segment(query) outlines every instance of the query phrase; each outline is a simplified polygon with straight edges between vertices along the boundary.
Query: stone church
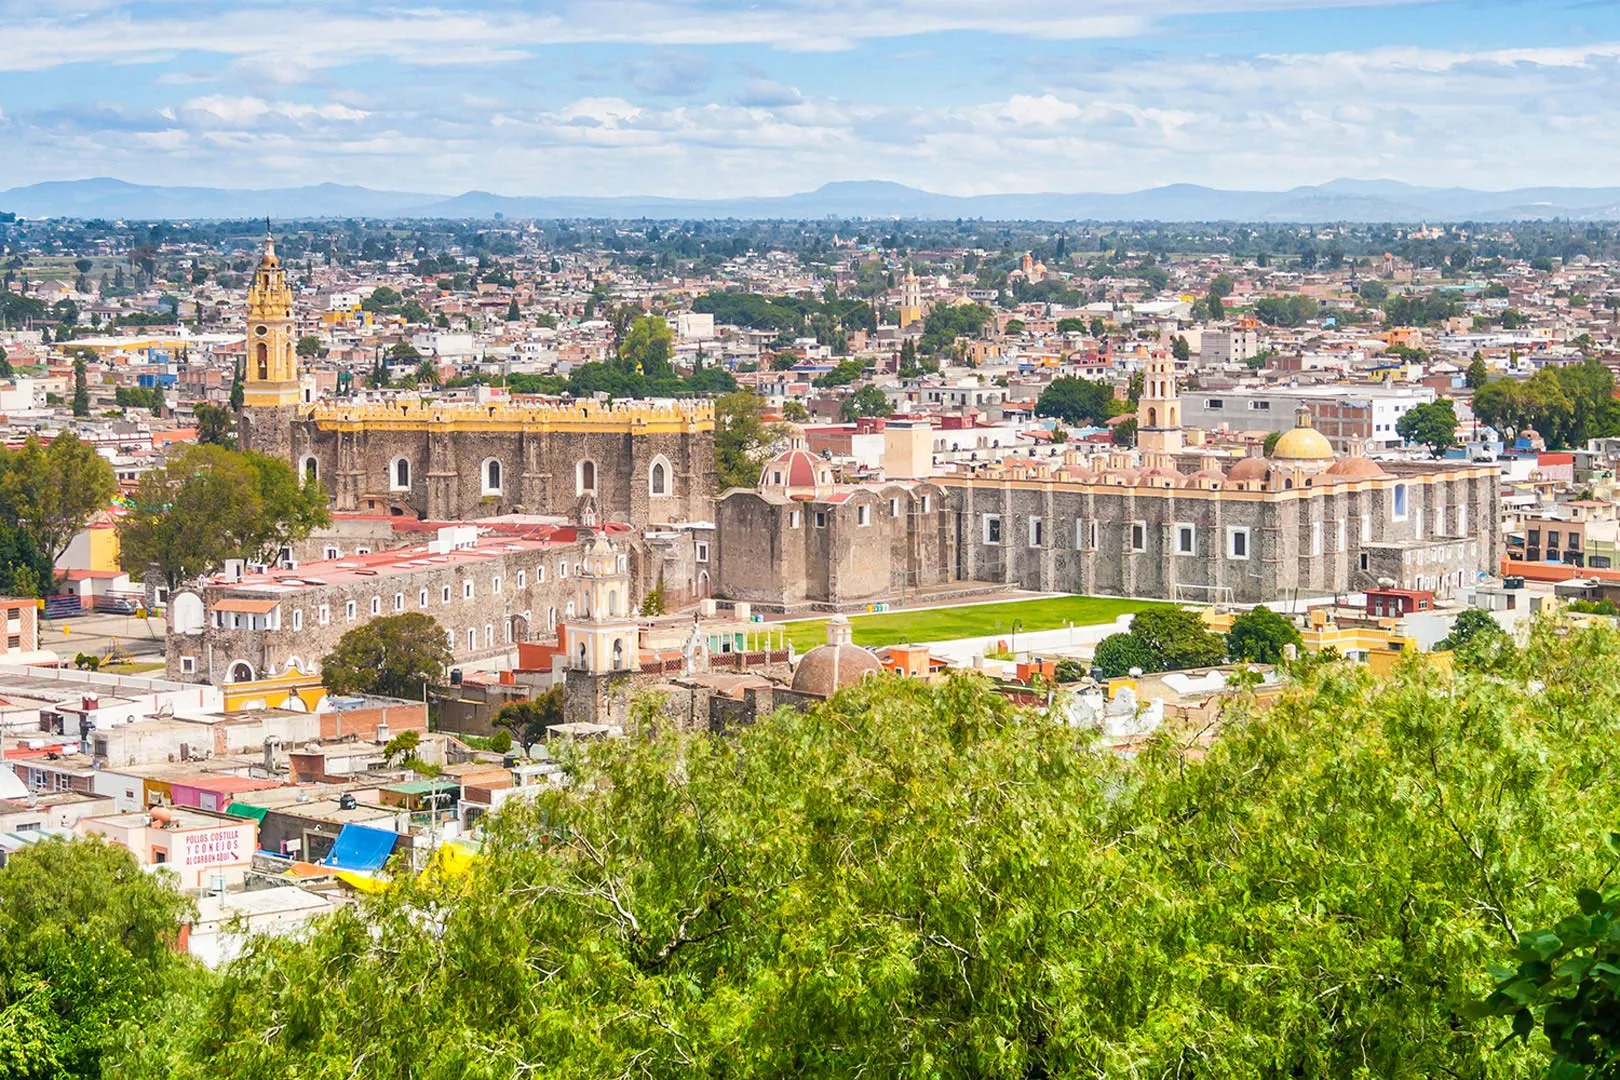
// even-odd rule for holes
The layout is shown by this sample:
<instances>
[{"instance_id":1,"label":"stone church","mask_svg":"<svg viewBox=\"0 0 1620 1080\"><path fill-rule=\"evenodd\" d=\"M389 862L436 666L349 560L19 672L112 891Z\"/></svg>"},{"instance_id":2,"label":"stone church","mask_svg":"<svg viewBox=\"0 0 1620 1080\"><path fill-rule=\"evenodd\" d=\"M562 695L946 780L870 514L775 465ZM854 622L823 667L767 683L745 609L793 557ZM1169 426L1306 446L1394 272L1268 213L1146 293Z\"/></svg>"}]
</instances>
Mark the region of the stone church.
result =
<instances>
[{"instance_id":1,"label":"stone church","mask_svg":"<svg viewBox=\"0 0 1620 1080\"><path fill-rule=\"evenodd\" d=\"M717 507L718 596L778 609L853 610L921 590L937 595L987 582L1024 590L1245 604L1346 593L1382 586L1424 589L1445 596L1493 569L1500 542L1498 470L1493 465L1371 460L1356 451L1340 458L1303 410L1269 457L1225 458L1186 444L1172 363L1163 358L1150 363L1138 409L1139 445L1135 451L1065 449L1044 457L1009 457L934 477L922 454L888 453L912 444L911 420L894 439L887 434L884 483L836 484L830 464L794 451L767 465L757 488L726 491Z\"/></svg>"},{"instance_id":2,"label":"stone church","mask_svg":"<svg viewBox=\"0 0 1620 1080\"><path fill-rule=\"evenodd\" d=\"M248 295L248 353L244 399L238 422L243 447L292 462L302 474L323 484L336 511L374 510L444 522L519 513L638 525L709 520L714 493L713 406L707 402L446 403L407 393L384 393L371 400L318 402L300 376L296 351L297 334L292 292L269 237Z\"/></svg>"}]
</instances>

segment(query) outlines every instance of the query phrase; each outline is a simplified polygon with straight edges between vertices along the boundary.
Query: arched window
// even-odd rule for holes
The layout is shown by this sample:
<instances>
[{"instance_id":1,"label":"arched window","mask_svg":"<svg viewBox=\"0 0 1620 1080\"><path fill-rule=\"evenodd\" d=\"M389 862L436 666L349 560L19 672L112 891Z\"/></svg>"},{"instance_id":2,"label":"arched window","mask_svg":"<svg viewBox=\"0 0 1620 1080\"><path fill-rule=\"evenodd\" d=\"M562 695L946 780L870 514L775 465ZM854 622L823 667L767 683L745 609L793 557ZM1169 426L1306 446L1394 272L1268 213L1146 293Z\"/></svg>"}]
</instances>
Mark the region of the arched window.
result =
<instances>
[{"instance_id":1,"label":"arched window","mask_svg":"<svg viewBox=\"0 0 1620 1080\"><path fill-rule=\"evenodd\" d=\"M615 639L613 647L613 668L615 671L624 669L624 644L623 639Z\"/></svg>"},{"instance_id":2,"label":"arched window","mask_svg":"<svg viewBox=\"0 0 1620 1080\"><path fill-rule=\"evenodd\" d=\"M618 595L616 589L610 589L608 596L608 617L617 617L618 613Z\"/></svg>"},{"instance_id":3,"label":"arched window","mask_svg":"<svg viewBox=\"0 0 1620 1080\"><path fill-rule=\"evenodd\" d=\"M390 489L394 491L408 491L411 486L411 472L410 463L407 458L402 457L394 460L390 469Z\"/></svg>"},{"instance_id":4,"label":"arched window","mask_svg":"<svg viewBox=\"0 0 1620 1080\"><path fill-rule=\"evenodd\" d=\"M485 459L482 470L482 495L496 495L502 493L502 467L500 461L493 459Z\"/></svg>"},{"instance_id":5,"label":"arched window","mask_svg":"<svg viewBox=\"0 0 1620 1080\"><path fill-rule=\"evenodd\" d=\"M586 644L582 641L579 646L578 653L578 666L583 669L587 666L587 653Z\"/></svg>"},{"instance_id":6,"label":"arched window","mask_svg":"<svg viewBox=\"0 0 1620 1080\"><path fill-rule=\"evenodd\" d=\"M652 496L663 496L669 494L669 470L668 463L660 456L653 461L649 471L649 491Z\"/></svg>"},{"instance_id":7,"label":"arched window","mask_svg":"<svg viewBox=\"0 0 1620 1080\"><path fill-rule=\"evenodd\" d=\"M581 495L588 493L595 493L597 486L597 469L594 461L587 459L579 462L576 467L576 494Z\"/></svg>"},{"instance_id":8,"label":"arched window","mask_svg":"<svg viewBox=\"0 0 1620 1080\"><path fill-rule=\"evenodd\" d=\"M256 347L257 378L262 381L268 381L268 343L260 342Z\"/></svg>"},{"instance_id":9,"label":"arched window","mask_svg":"<svg viewBox=\"0 0 1620 1080\"><path fill-rule=\"evenodd\" d=\"M557 607L553 606L548 609L548 618L547 625L548 631L555 631L558 621L558 612Z\"/></svg>"},{"instance_id":10,"label":"arched window","mask_svg":"<svg viewBox=\"0 0 1620 1080\"><path fill-rule=\"evenodd\" d=\"M230 682L239 683L252 681L254 677L252 666L246 662L235 662L230 669Z\"/></svg>"},{"instance_id":11,"label":"arched window","mask_svg":"<svg viewBox=\"0 0 1620 1080\"><path fill-rule=\"evenodd\" d=\"M1147 426L1151 428L1157 427L1157 413L1156 409L1150 407L1148 411L1148 422Z\"/></svg>"},{"instance_id":12,"label":"arched window","mask_svg":"<svg viewBox=\"0 0 1620 1080\"><path fill-rule=\"evenodd\" d=\"M314 481L318 480L319 467L317 458L312 455L304 458L304 473L307 481Z\"/></svg>"}]
</instances>

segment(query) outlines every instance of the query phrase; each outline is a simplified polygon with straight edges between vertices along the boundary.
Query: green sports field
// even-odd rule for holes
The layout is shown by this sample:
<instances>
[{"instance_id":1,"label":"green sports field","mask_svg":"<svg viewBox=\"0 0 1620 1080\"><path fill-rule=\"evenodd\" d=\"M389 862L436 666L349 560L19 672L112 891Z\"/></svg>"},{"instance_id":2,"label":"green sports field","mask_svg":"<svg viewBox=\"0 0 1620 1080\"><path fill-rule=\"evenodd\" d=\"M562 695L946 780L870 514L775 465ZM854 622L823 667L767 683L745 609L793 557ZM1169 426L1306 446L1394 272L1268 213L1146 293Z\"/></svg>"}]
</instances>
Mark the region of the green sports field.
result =
<instances>
[{"instance_id":1,"label":"green sports field","mask_svg":"<svg viewBox=\"0 0 1620 1080\"><path fill-rule=\"evenodd\" d=\"M1019 633L1062 628L1072 622L1077 627L1111 622L1121 615L1163 605L1148 601L1101 597L1067 596L1052 598L851 616L855 644L869 646L933 642L1012 633L1014 619L1019 622ZM793 647L801 652L826 641L825 619L783 623Z\"/></svg>"}]
</instances>

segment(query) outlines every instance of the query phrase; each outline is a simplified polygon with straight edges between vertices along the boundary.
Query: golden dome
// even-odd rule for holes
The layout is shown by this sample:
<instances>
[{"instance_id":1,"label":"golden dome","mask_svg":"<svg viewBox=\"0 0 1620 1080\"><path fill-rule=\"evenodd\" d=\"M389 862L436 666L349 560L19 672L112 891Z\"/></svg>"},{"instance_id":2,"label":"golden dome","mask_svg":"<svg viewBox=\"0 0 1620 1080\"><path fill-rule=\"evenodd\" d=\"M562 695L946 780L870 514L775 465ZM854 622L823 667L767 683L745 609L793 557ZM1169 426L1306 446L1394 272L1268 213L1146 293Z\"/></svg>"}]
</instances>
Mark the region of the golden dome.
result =
<instances>
[{"instance_id":1,"label":"golden dome","mask_svg":"<svg viewBox=\"0 0 1620 1080\"><path fill-rule=\"evenodd\" d=\"M1272 459L1279 461L1333 461L1336 456L1328 439L1314 428L1308 409L1301 408L1296 415L1296 426L1282 435L1271 454Z\"/></svg>"}]
</instances>

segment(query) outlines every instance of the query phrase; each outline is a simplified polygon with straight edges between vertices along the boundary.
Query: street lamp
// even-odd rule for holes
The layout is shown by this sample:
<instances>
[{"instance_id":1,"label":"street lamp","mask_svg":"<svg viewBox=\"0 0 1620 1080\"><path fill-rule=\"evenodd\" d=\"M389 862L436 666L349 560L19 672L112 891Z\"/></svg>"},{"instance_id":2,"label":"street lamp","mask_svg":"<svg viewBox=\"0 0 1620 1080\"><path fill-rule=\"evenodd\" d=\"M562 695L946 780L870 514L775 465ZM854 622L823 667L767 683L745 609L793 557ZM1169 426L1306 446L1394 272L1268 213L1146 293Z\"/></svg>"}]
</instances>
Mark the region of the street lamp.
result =
<instances>
[{"instance_id":1,"label":"street lamp","mask_svg":"<svg viewBox=\"0 0 1620 1080\"><path fill-rule=\"evenodd\" d=\"M1015 618L1012 623L1012 651L1015 658L1017 653L1016 642L1016 635L1022 628L1021 620Z\"/></svg>"}]
</instances>

